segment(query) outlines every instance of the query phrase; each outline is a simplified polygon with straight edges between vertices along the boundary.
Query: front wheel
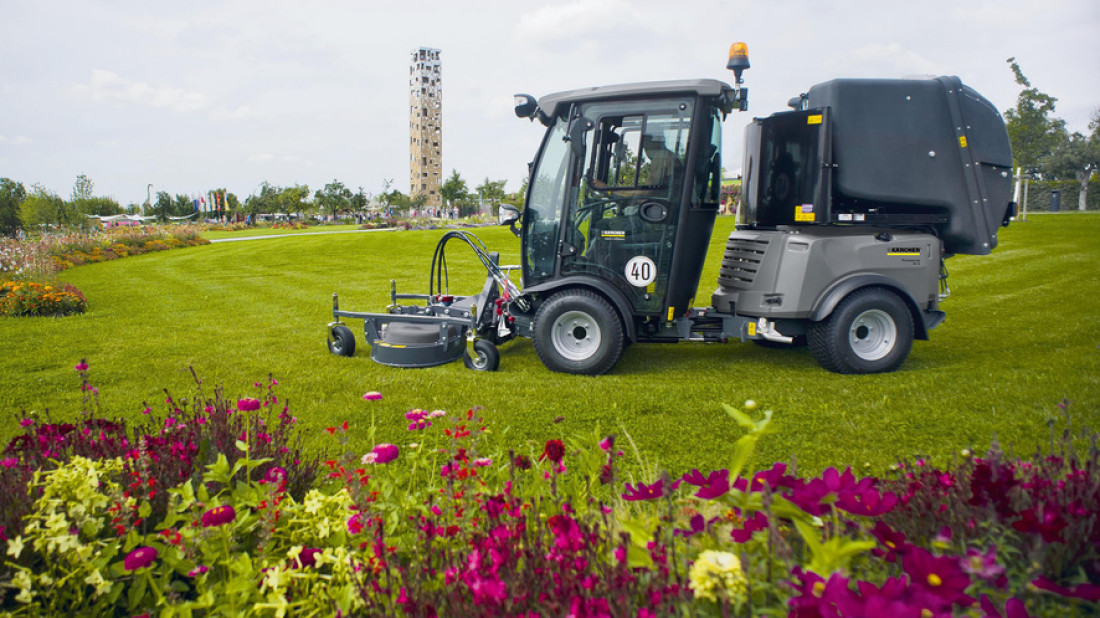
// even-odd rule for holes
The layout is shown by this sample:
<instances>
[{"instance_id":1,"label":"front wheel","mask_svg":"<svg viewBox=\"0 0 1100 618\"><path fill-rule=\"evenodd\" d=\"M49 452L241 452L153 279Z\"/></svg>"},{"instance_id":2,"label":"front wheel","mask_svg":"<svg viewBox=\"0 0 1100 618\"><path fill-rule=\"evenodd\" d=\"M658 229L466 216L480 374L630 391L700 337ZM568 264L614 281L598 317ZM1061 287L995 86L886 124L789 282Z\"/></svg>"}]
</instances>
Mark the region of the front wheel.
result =
<instances>
[{"instance_id":1,"label":"front wheel","mask_svg":"<svg viewBox=\"0 0 1100 618\"><path fill-rule=\"evenodd\" d=\"M334 354L341 356L350 357L354 355L355 347L355 338L353 332L346 325L337 325L331 329L331 337L328 341L328 349Z\"/></svg>"},{"instance_id":2,"label":"front wheel","mask_svg":"<svg viewBox=\"0 0 1100 618\"><path fill-rule=\"evenodd\" d=\"M623 328L618 313L607 300L593 292L586 290L567 290L550 297L536 312L534 330L534 347L539 358L550 370L561 372L588 375L600 375L610 370L620 359L624 346Z\"/></svg>"},{"instance_id":3,"label":"front wheel","mask_svg":"<svg viewBox=\"0 0 1100 618\"><path fill-rule=\"evenodd\" d=\"M463 357L464 364L467 368L479 371L496 371L499 367L500 358L498 348L491 342L483 339L479 339L473 343L474 356L472 358L468 352L464 352Z\"/></svg>"},{"instance_id":4,"label":"front wheel","mask_svg":"<svg viewBox=\"0 0 1100 618\"><path fill-rule=\"evenodd\" d=\"M912 316L906 304L897 294L882 288L865 288L848 295L825 320L810 325L807 339L811 352L818 363L827 370L843 374L858 374L881 373L895 370L907 357L911 348L914 335Z\"/></svg>"}]
</instances>

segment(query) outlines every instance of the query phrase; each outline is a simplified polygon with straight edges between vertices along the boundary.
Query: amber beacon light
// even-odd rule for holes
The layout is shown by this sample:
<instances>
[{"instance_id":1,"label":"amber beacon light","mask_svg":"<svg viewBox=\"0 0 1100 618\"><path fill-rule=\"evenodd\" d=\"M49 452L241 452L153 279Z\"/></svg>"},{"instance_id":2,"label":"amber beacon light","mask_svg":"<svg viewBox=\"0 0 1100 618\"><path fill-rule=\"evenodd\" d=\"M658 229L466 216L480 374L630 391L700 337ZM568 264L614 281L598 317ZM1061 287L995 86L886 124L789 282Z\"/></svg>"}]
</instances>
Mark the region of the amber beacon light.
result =
<instances>
[{"instance_id":1,"label":"amber beacon light","mask_svg":"<svg viewBox=\"0 0 1100 618\"><path fill-rule=\"evenodd\" d=\"M734 71L737 85L742 83L742 74L743 70L750 68L747 46L744 42L735 42L730 48L727 65L727 69Z\"/></svg>"}]
</instances>

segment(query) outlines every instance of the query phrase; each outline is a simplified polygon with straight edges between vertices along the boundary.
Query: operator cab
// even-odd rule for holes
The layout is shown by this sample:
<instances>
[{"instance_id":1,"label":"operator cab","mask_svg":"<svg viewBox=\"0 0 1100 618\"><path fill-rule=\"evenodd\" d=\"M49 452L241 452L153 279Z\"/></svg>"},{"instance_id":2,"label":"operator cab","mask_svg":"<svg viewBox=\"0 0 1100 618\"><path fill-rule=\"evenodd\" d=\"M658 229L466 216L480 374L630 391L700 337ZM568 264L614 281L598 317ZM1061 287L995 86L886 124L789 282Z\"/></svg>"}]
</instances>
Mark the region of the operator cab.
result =
<instances>
[{"instance_id":1,"label":"operator cab","mask_svg":"<svg viewBox=\"0 0 1100 618\"><path fill-rule=\"evenodd\" d=\"M577 90L549 95L537 101L526 95L517 96L516 115L537 118L549 128L533 165L522 223L523 281L527 294L572 285L585 285L627 305L627 312L642 322L665 320L690 308L707 247L697 239L709 237L718 208L721 178L721 123L727 113L737 107L737 90L722 81L705 79L632 84Z\"/></svg>"}]
</instances>

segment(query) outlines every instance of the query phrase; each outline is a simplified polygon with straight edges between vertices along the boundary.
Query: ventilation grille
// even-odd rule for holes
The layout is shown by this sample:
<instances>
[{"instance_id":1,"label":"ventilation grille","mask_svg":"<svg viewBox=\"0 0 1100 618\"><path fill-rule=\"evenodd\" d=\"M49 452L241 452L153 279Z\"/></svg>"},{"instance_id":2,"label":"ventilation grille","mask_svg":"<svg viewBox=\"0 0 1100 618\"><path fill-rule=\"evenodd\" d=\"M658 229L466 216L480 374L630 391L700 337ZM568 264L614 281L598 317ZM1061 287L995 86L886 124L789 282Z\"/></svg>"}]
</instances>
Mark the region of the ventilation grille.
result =
<instances>
[{"instance_id":1,"label":"ventilation grille","mask_svg":"<svg viewBox=\"0 0 1100 618\"><path fill-rule=\"evenodd\" d=\"M756 239L737 237L731 237L727 242L718 279L719 285L726 288L743 289L751 288L770 242L768 238Z\"/></svg>"}]
</instances>

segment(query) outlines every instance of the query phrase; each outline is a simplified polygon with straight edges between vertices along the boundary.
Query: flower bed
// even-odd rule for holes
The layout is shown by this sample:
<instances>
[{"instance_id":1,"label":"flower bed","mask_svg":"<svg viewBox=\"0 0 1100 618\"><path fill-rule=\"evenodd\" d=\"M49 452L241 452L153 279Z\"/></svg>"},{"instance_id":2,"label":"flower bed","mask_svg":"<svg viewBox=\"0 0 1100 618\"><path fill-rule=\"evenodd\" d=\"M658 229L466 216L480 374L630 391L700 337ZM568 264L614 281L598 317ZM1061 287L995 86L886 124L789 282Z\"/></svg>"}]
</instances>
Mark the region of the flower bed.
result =
<instances>
[{"instance_id":1,"label":"flower bed","mask_svg":"<svg viewBox=\"0 0 1100 618\"><path fill-rule=\"evenodd\" d=\"M199 236L201 230L194 226L174 226L155 228L113 228L88 234L82 233L52 234L33 241L24 241L0 236L0 315L17 316L63 316L86 311L86 300L80 290L70 284L57 283L56 276L59 271L88 263L107 261L145 253L206 244L210 242Z\"/></svg>"},{"instance_id":2,"label":"flower bed","mask_svg":"<svg viewBox=\"0 0 1100 618\"><path fill-rule=\"evenodd\" d=\"M923 459L898 465L895 479L878 479L832 469L807 479L782 462L752 474L747 469L757 441L769 433L770 413L726 408L740 429L726 469L631 477L621 447L630 436L569 436L507 450L485 446L493 420L483 411L408 410L401 421L407 436L400 444L378 443L366 454L346 452L349 432L362 431L374 442L376 428L338 424L326 430L339 445L339 456L301 454L294 419L276 394L276 380L255 384L257 397L227 398L219 389L209 398L196 378L197 391L186 399L169 396L138 425L103 419L83 361L79 365L85 410L74 423L23 415L24 431L0 455L0 492L17 498L0 503L0 534L8 557L0 571L0 610L20 615L202 614L436 616L819 616L1078 615L1095 610L1099 595L1100 466L1095 434L1054 436L1050 454L1011 460L995 446L981 458L964 453L946 468ZM368 392L362 402L376 419L390 414L381 393Z\"/></svg>"},{"instance_id":3,"label":"flower bed","mask_svg":"<svg viewBox=\"0 0 1100 618\"><path fill-rule=\"evenodd\" d=\"M48 284L32 281L5 281L0 284L0 316L63 316L84 312L86 308L86 300L81 291L71 284Z\"/></svg>"}]
</instances>

